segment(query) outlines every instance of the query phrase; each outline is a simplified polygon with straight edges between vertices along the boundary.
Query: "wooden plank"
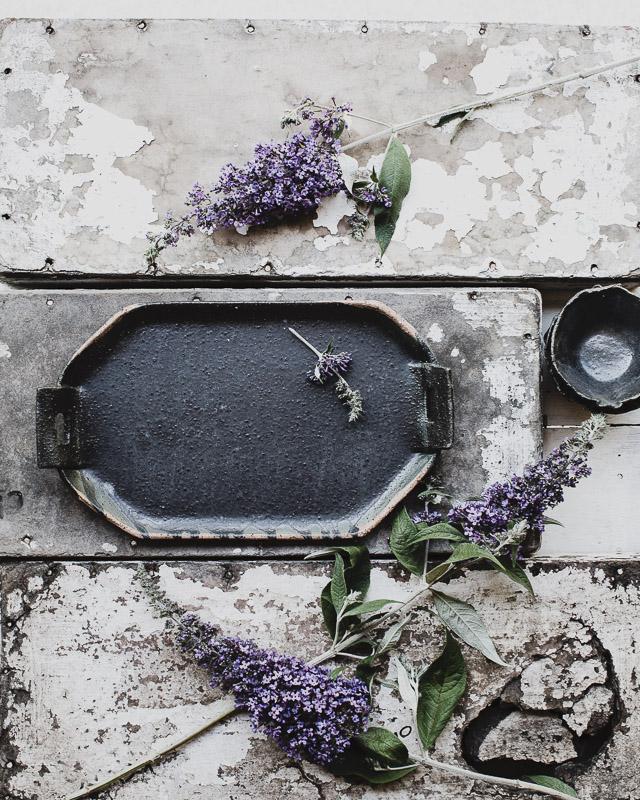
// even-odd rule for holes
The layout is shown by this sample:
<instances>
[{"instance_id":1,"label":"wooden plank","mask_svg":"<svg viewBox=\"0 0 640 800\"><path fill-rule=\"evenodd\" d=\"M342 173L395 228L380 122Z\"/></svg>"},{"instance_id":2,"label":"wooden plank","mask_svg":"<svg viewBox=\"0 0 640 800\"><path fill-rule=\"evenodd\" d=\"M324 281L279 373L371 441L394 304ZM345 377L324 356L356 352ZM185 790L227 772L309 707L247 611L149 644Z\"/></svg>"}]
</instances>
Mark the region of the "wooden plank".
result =
<instances>
[{"instance_id":1,"label":"wooden plank","mask_svg":"<svg viewBox=\"0 0 640 800\"><path fill-rule=\"evenodd\" d=\"M0 257L3 273L18 277L131 275L144 274L145 233L157 230L167 208L179 209L193 181L212 182L225 162L248 160L256 142L283 136L278 124L283 111L304 96L353 102L356 112L395 123L510 88L530 85L640 52L640 34L632 28L603 28L583 36L578 26L499 25L369 22L363 31L361 22L260 21L247 28L243 21L153 20L140 28L135 20L8 20L3 24L0 52L5 71L0 86L3 141ZM362 244L349 239L343 215L350 210L344 197L324 202L316 219L248 233L218 233L211 239L199 235L162 255L160 271L175 276L267 278L399 279L480 281L585 278L638 277L639 164L635 150L640 124L636 67L627 67L476 113L460 128L457 121L439 128L419 127L401 134L413 161L413 182L393 242L380 264L372 230ZM362 167L382 154L386 143L382 140L352 152ZM370 123L354 119L350 134L352 141L377 129Z\"/></svg>"},{"instance_id":2,"label":"wooden plank","mask_svg":"<svg viewBox=\"0 0 640 800\"><path fill-rule=\"evenodd\" d=\"M440 363L453 369L456 445L441 455L435 477L458 496L476 495L491 480L518 470L538 455L541 447L541 417L539 387L539 294L531 289L356 289L136 290L16 291L0 293L0 381L2 400L0 407L0 491L5 507L0 522L0 555L37 558L78 556L125 557L132 553L129 537L84 507L63 484L56 471L37 469L35 455L35 393L38 388L55 386L70 356L114 313L134 303L167 301L250 301L325 300L350 298L385 302L412 325L428 343ZM198 544L186 542L181 544L135 543L136 553L173 555L227 555L238 557L281 555L287 552L308 552L299 546ZM388 526L382 526L370 541L376 552L388 552Z\"/></svg>"},{"instance_id":3,"label":"wooden plank","mask_svg":"<svg viewBox=\"0 0 640 800\"><path fill-rule=\"evenodd\" d=\"M3 605L2 742L3 788L6 796L56 800L153 752L208 720L216 694L208 687L207 674L176 649L172 633L153 612L134 577L135 563L85 563L14 564L2 565ZM640 733L640 696L636 687L638 623L640 600L637 563L623 562L579 564L556 561L539 567L533 580L538 597L532 598L497 574L477 571L448 585L447 592L475 603L510 669L500 669L469 648L464 648L472 686L436 746L434 758L465 766L461 739L464 729L510 685L512 702L521 676L523 698L533 710L522 713L523 738L537 737L536 760L552 760L557 744L539 733L549 718L570 737L569 727L579 715L589 720L594 685L616 697L626 713L624 725L612 724L593 759L579 758L562 773L583 797L618 800L637 796L637 744ZM305 562L156 563L161 587L174 600L216 625L223 634L237 635L307 658L323 651L328 645L316 599L327 578L327 565ZM209 732L157 766L110 790L113 800L154 800L158 798L228 800L295 798L389 797L389 790L354 788L314 765L297 767L263 736L252 732L246 716L240 715ZM434 772L416 774L391 790L393 798L451 800L479 794L467 780ZM441 650L443 631L427 606L414 619L404 639L413 664L431 660ZM387 561L374 566L370 596L405 600L418 586ZM398 732L413 721L393 690L379 686L372 721ZM413 733L404 740L412 751L418 748ZM511 757L518 756L518 739L511 743ZM606 708L600 726L612 716Z\"/></svg>"}]
</instances>

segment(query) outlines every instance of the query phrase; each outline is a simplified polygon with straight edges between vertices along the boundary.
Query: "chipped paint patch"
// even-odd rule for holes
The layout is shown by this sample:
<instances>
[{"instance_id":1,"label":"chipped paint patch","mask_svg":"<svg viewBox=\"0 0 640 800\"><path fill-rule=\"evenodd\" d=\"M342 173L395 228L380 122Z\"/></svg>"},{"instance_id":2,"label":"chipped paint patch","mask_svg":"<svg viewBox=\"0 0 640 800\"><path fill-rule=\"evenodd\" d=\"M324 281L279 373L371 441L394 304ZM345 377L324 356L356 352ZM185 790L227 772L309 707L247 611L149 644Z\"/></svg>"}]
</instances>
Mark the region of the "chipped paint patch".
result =
<instances>
[{"instance_id":1,"label":"chipped paint patch","mask_svg":"<svg viewBox=\"0 0 640 800\"><path fill-rule=\"evenodd\" d=\"M314 227L325 227L330 233L337 234L340 221L345 217L349 216L355 212L356 208L355 202L347 196L344 191L340 191L335 195L331 197L323 198L317 210L313 223Z\"/></svg>"},{"instance_id":2,"label":"chipped paint patch","mask_svg":"<svg viewBox=\"0 0 640 800\"><path fill-rule=\"evenodd\" d=\"M438 323L433 323L426 334L426 338L431 341L436 342L440 342L444 337L444 331Z\"/></svg>"},{"instance_id":3,"label":"chipped paint patch","mask_svg":"<svg viewBox=\"0 0 640 800\"><path fill-rule=\"evenodd\" d=\"M418 61L418 69L423 72L426 72L429 68L431 66L437 63L438 60L436 54L428 49L420 50Z\"/></svg>"},{"instance_id":4,"label":"chipped paint patch","mask_svg":"<svg viewBox=\"0 0 640 800\"><path fill-rule=\"evenodd\" d=\"M531 37L525 41L519 42L513 45L504 45L488 48L483 61L471 70L470 74L474 81L477 94L490 94L509 83L511 85L526 81L542 71L551 63L552 58L551 54L541 43L537 37Z\"/></svg>"},{"instance_id":5,"label":"chipped paint patch","mask_svg":"<svg viewBox=\"0 0 640 800\"><path fill-rule=\"evenodd\" d=\"M7 359L11 357L11 352L8 345L4 342L0 342L0 358L7 358Z\"/></svg>"},{"instance_id":6,"label":"chipped paint patch","mask_svg":"<svg viewBox=\"0 0 640 800\"><path fill-rule=\"evenodd\" d=\"M144 234L157 215L153 208L153 192L136 179L126 174L116 164L116 160L132 156L155 139L150 130L127 119L123 119L87 99L81 91L69 85L69 77L61 72L46 72L42 68L54 59L55 52L44 36L40 22L17 21L5 28L2 38L2 59L14 64L10 81L1 81L0 102L5 121L1 131L0 189L6 192L22 223L0 231L10 252L26 248L32 256L38 254L38 263L89 228L116 243L129 244ZM90 166L80 173L69 168L68 156L82 156ZM28 64L37 61L42 69L20 68L22 63ZM29 206L35 210L32 216L23 212ZM8 54L20 52L17 58Z\"/></svg>"}]
</instances>

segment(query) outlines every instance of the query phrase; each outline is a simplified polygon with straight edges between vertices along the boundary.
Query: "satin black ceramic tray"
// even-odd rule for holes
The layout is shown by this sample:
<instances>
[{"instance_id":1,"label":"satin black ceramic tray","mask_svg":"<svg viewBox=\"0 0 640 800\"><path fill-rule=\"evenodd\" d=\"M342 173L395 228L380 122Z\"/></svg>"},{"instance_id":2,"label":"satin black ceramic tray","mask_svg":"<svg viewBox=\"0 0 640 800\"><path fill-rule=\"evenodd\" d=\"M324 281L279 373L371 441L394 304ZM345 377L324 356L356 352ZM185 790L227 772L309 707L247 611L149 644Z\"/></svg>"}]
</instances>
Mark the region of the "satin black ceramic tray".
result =
<instances>
[{"instance_id":1,"label":"satin black ceramic tray","mask_svg":"<svg viewBox=\"0 0 640 800\"><path fill-rule=\"evenodd\" d=\"M71 359L56 388L39 390L37 400L38 466L60 468L63 477L82 501L136 538L332 538L366 534L429 472L438 451L452 444L452 402L449 370L434 364L431 353L412 328L383 304L344 302L323 303L158 303L127 308L107 322ZM314 355L287 330L291 325L320 350L331 340L336 348L354 354L347 380L363 394L365 415L353 424L331 387L311 384L305 375L314 364Z\"/></svg>"}]
</instances>

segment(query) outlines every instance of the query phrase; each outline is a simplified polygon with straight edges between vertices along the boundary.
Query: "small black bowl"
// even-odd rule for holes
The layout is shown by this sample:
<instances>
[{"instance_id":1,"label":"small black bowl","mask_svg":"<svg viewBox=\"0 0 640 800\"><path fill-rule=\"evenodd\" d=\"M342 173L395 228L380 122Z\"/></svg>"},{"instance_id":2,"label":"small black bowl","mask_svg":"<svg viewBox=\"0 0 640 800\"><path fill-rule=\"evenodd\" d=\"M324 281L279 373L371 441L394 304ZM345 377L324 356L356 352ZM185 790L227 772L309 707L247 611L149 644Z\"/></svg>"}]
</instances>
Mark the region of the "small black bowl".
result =
<instances>
[{"instance_id":1,"label":"small black bowl","mask_svg":"<svg viewBox=\"0 0 640 800\"><path fill-rule=\"evenodd\" d=\"M640 298L620 285L587 289L575 295L554 319L545 337L545 352L550 371L560 391L570 398L593 410L611 413L621 413L640 407Z\"/></svg>"}]
</instances>

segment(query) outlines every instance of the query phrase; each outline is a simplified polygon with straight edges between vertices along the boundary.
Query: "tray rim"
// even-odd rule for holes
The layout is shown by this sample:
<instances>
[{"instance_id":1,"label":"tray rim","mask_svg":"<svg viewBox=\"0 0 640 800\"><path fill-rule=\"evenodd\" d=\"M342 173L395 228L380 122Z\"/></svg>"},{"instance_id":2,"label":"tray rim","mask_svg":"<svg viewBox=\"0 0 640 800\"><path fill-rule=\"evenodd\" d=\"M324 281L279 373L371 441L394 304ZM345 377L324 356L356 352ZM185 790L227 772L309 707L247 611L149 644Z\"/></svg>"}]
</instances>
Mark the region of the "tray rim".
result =
<instances>
[{"instance_id":1,"label":"tray rim","mask_svg":"<svg viewBox=\"0 0 640 800\"><path fill-rule=\"evenodd\" d=\"M426 476L432 468L440 448L429 452L414 452L412 457L399 472L395 473L384 489L364 510L343 518L351 522L348 530L314 532L309 530L297 532L289 525L286 532L278 528L262 530L257 526L249 533L239 527L237 531L200 531L196 534L186 531L143 530L110 511L90 497L87 491L86 473L80 468L59 467L58 471L66 485L83 504L132 537L141 540L174 541L185 540L238 542L263 540L300 541L321 541L362 539L370 534ZM314 300L296 303L284 297L264 301L246 300L212 301L162 301L127 305L108 318L69 358L58 380L58 387L66 386L64 380L72 363L130 314L140 309L176 307L237 306L245 305L260 306L298 305L313 306L344 306L374 311L392 322L419 349L423 363L438 366L432 351L413 326L397 312L382 301L345 299L327 300Z\"/></svg>"}]
</instances>

